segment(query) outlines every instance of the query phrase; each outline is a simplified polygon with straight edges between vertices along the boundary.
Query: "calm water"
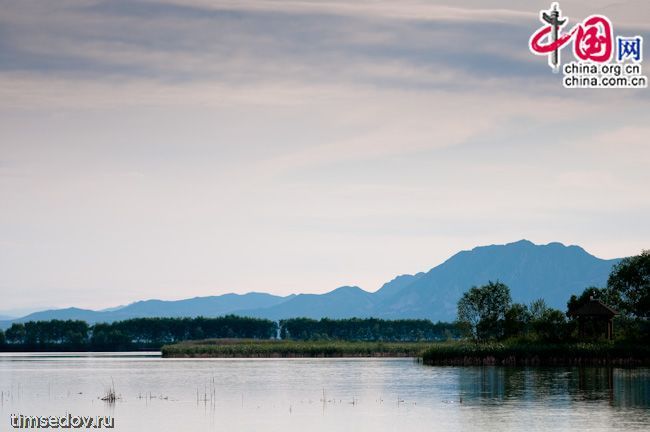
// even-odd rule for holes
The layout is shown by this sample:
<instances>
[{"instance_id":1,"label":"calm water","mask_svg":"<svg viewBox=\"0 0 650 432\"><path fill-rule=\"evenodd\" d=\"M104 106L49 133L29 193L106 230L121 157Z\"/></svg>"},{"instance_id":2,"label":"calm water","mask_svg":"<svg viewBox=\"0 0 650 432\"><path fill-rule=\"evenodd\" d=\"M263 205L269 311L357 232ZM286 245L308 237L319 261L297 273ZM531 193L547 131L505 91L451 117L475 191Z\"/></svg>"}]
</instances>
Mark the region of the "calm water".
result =
<instances>
[{"instance_id":1,"label":"calm water","mask_svg":"<svg viewBox=\"0 0 650 432\"><path fill-rule=\"evenodd\" d=\"M482 368L426 367L407 359L166 359L136 355L0 355L0 431L10 431L10 414L47 415L112 415L115 419L115 430L128 432L145 431L357 431L361 430L384 431L545 431L572 430L613 431L650 430L650 369L564 368ZM112 381L121 399L112 405L99 400Z\"/></svg>"}]
</instances>

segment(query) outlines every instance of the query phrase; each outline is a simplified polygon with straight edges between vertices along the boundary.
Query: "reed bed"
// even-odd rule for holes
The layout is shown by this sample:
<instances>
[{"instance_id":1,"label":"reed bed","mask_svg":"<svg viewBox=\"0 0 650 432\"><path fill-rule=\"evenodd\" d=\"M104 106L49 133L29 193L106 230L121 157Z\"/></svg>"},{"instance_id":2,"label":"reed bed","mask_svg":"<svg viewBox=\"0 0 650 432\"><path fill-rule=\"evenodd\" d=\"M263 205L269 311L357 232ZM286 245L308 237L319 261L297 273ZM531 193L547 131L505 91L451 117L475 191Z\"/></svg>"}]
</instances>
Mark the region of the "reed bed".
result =
<instances>
[{"instance_id":1,"label":"reed bed","mask_svg":"<svg viewBox=\"0 0 650 432\"><path fill-rule=\"evenodd\" d=\"M217 339L211 340L182 342L177 344L163 346L162 351L162 357L209 357L232 358L280 358L303 357L419 357L424 350L431 347L434 343L430 342L377 342L355 341L304 341L282 340L250 340Z\"/></svg>"},{"instance_id":2,"label":"reed bed","mask_svg":"<svg viewBox=\"0 0 650 432\"><path fill-rule=\"evenodd\" d=\"M162 347L162 357L267 358L320 357L411 357L420 358L425 365L476 365L533 366L542 365L557 366L606 365L629 366L643 366L650 365L650 347L643 344L630 344L606 342L582 343L560 343L554 344L532 341L515 341L476 343L465 341L427 342L382 342L321 340L317 341L224 339L210 339L212 340L189 341Z\"/></svg>"},{"instance_id":3,"label":"reed bed","mask_svg":"<svg viewBox=\"0 0 650 432\"><path fill-rule=\"evenodd\" d=\"M119 398L119 397L116 392L114 383L112 382L111 384L106 390L103 396L99 399L110 404L114 404Z\"/></svg>"},{"instance_id":4,"label":"reed bed","mask_svg":"<svg viewBox=\"0 0 650 432\"><path fill-rule=\"evenodd\" d=\"M607 342L583 343L562 343L554 344L535 342L502 342L482 343L460 342L437 344L430 347L422 353L422 360L425 365L495 365L512 366L525 365L574 366L589 365L598 366L602 365L631 366L650 365L650 347L643 345L626 344Z\"/></svg>"}]
</instances>

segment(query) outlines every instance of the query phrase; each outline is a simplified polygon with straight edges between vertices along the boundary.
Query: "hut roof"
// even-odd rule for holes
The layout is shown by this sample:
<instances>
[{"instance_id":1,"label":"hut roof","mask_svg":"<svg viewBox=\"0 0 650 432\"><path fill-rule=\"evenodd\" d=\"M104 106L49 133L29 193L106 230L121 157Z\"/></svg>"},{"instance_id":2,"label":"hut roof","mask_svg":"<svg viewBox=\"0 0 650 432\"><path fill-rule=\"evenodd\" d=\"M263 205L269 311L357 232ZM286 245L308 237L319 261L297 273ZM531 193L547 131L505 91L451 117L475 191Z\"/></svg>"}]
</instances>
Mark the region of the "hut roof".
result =
<instances>
[{"instance_id":1,"label":"hut roof","mask_svg":"<svg viewBox=\"0 0 650 432\"><path fill-rule=\"evenodd\" d=\"M598 316L613 317L619 314L619 312L597 299L590 299L589 301L579 308L572 314L575 316Z\"/></svg>"}]
</instances>

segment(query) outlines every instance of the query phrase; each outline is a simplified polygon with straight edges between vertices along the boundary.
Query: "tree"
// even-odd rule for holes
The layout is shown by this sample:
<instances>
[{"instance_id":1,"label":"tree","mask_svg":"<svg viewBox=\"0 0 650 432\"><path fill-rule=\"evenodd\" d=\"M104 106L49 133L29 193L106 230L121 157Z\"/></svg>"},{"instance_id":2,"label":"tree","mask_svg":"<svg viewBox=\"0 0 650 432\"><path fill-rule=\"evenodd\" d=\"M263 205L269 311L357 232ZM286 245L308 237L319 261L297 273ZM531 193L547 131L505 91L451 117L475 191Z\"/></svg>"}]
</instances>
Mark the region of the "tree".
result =
<instances>
[{"instance_id":1,"label":"tree","mask_svg":"<svg viewBox=\"0 0 650 432\"><path fill-rule=\"evenodd\" d=\"M3 346L5 343L5 337L4 333L0 328L0 346Z\"/></svg>"},{"instance_id":2,"label":"tree","mask_svg":"<svg viewBox=\"0 0 650 432\"><path fill-rule=\"evenodd\" d=\"M471 336L476 340L482 340L502 337L504 333L504 324L506 312L510 309L512 301L509 288L503 282L491 282L481 287L472 287L469 291L465 292L459 301L457 306L458 322L469 329Z\"/></svg>"},{"instance_id":3,"label":"tree","mask_svg":"<svg viewBox=\"0 0 650 432\"><path fill-rule=\"evenodd\" d=\"M457 328L454 324L439 322L435 324L428 320L418 319L388 320L373 318L362 318L334 319L324 318L317 320L306 318L292 318L280 321L280 333L282 339L309 340L325 339L344 340L394 341L440 340L458 336Z\"/></svg>"},{"instance_id":4,"label":"tree","mask_svg":"<svg viewBox=\"0 0 650 432\"><path fill-rule=\"evenodd\" d=\"M6 330L5 336L8 343L13 344L24 344L26 335L25 326L21 323L13 323L11 327Z\"/></svg>"},{"instance_id":5,"label":"tree","mask_svg":"<svg viewBox=\"0 0 650 432\"><path fill-rule=\"evenodd\" d=\"M505 313L504 326L504 337L517 337L526 335L530 319L530 313L526 305L518 303L514 303Z\"/></svg>"},{"instance_id":6,"label":"tree","mask_svg":"<svg viewBox=\"0 0 650 432\"><path fill-rule=\"evenodd\" d=\"M545 300L541 298L533 301L530 305L530 317L531 321L534 321L542 319L549 309L549 308L546 304Z\"/></svg>"},{"instance_id":7,"label":"tree","mask_svg":"<svg viewBox=\"0 0 650 432\"><path fill-rule=\"evenodd\" d=\"M572 295L567 303L567 311L566 315L571 318L574 312L587 303L592 298L597 299L610 306L615 308L619 308L621 303L620 295L615 291L609 288L588 287L584 289L580 296Z\"/></svg>"},{"instance_id":8,"label":"tree","mask_svg":"<svg viewBox=\"0 0 650 432\"><path fill-rule=\"evenodd\" d=\"M131 339L113 324L101 323L96 323L92 329L92 335L90 341L90 345L93 350L127 350L132 349Z\"/></svg>"},{"instance_id":9,"label":"tree","mask_svg":"<svg viewBox=\"0 0 650 432\"><path fill-rule=\"evenodd\" d=\"M617 294L620 298L619 307L623 313L633 317L646 319L650 318L650 250L645 250L639 255L626 258L614 267L609 277L607 285L608 289Z\"/></svg>"},{"instance_id":10,"label":"tree","mask_svg":"<svg viewBox=\"0 0 650 432\"><path fill-rule=\"evenodd\" d=\"M535 337L544 341L557 342L563 340L566 335L566 316L559 310L554 309L547 306L544 300L540 299L531 303L531 316L530 327Z\"/></svg>"}]
</instances>

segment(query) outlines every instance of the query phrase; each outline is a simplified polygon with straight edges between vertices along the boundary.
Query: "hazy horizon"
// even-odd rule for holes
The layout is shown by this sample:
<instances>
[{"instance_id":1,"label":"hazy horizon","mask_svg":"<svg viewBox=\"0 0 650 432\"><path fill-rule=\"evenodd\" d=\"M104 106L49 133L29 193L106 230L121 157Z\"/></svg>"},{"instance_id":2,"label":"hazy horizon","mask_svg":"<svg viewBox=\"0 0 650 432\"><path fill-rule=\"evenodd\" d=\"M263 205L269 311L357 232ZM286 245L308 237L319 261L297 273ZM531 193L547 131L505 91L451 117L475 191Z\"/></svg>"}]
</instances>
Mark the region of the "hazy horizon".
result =
<instances>
[{"instance_id":1,"label":"hazy horizon","mask_svg":"<svg viewBox=\"0 0 650 432\"><path fill-rule=\"evenodd\" d=\"M231 291L223 292L217 292L203 296L195 296L188 293L181 297L173 298L147 298L131 299L123 304L99 307L80 307L82 309L88 309L97 311L118 309L140 301L157 300L169 301L184 300L195 297L218 296L226 294L236 294L261 293L282 296L302 294L323 294L347 286L357 287L368 292L375 292L382 288L383 284L387 283L393 279L407 274L403 273L394 275L391 279L385 281L379 286L373 289L364 288L354 284L346 284L330 288L320 292L307 291L303 292L283 293L279 294L262 290L245 291L236 293ZM22 317L31 313L49 309L58 309L63 308L78 307L74 305L69 305L62 307L50 307L46 306L36 307L30 307L11 310L0 310L0 319L13 318ZM429 268L408 274L415 274L421 272L426 272L444 263L450 258L458 253L468 251L469 250L459 250L453 255L434 265ZM531 241L527 239L521 239L516 241L501 244L483 245L477 245L476 248L507 245L520 242ZM625 256L609 258L604 258L595 256L597 258L605 260L620 258L625 258ZM566 247L575 246L581 247L576 245L565 244L561 242L550 242L553 243L559 243ZM535 246L546 246L549 244L540 244L532 242Z\"/></svg>"},{"instance_id":2,"label":"hazy horizon","mask_svg":"<svg viewBox=\"0 0 650 432\"><path fill-rule=\"evenodd\" d=\"M578 245L601 259L635 255L649 247L650 232L648 90L566 90L541 57L530 55L527 38L539 27L539 10L548 8L551 1L338 1L64 0L53 2L0 0L0 132L0 312L74 306L98 310L149 298L170 299L258 291L280 294L325 292L346 284L373 291L397 275L426 271L461 250L528 239L539 245L554 242ZM560 1L563 12L573 23L598 12L611 17L616 34L650 36L650 3L643 1Z\"/></svg>"}]
</instances>

